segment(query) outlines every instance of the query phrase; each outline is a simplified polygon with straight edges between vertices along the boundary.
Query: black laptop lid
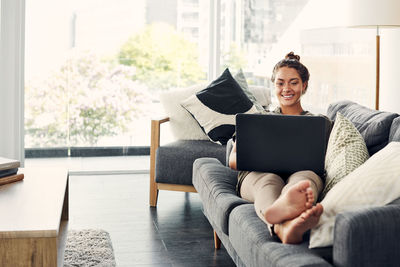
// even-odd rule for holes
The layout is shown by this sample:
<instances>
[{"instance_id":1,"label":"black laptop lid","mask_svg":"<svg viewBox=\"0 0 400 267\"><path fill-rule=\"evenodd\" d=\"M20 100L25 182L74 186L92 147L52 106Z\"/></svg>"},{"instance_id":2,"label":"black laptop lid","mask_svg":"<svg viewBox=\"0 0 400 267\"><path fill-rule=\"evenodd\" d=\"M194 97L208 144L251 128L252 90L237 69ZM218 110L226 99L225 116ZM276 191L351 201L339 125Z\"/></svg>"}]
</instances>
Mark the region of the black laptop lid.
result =
<instances>
[{"instance_id":1,"label":"black laptop lid","mask_svg":"<svg viewBox=\"0 0 400 267\"><path fill-rule=\"evenodd\" d=\"M236 137L237 159L237 169L242 170L266 172L270 172L282 175L289 175L297 171L306 170L311 170L321 176L324 174L324 164L327 141L326 128L326 119L322 116L301 116L270 114L238 114L236 117Z\"/></svg>"}]
</instances>

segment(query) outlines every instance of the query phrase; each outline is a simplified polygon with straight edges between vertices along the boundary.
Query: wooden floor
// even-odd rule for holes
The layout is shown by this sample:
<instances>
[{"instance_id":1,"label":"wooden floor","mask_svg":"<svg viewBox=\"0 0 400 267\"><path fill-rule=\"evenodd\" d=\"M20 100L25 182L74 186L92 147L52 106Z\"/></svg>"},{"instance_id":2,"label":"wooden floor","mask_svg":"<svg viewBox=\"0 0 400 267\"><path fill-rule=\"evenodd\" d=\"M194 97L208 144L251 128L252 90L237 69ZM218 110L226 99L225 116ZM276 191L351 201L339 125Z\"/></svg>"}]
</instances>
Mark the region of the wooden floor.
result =
<instances>
[{"instance_id":1,"label":"wooden floor","mask_svg":"<svg viewBox=\"0 0 400 267\"><path fill-rule=\"evenodd\" d=\"M224 248L216 251L213 246L213 234L212 229L201 211L201 203L196 193L188 193L161 191L159 197L159 204L157 208L149 208L148 203L148 174L132 174L126 175L70 176L70 214L69 229L102 228L110 233L118 266L235 266Z\"/></svg>"}]
</instances>

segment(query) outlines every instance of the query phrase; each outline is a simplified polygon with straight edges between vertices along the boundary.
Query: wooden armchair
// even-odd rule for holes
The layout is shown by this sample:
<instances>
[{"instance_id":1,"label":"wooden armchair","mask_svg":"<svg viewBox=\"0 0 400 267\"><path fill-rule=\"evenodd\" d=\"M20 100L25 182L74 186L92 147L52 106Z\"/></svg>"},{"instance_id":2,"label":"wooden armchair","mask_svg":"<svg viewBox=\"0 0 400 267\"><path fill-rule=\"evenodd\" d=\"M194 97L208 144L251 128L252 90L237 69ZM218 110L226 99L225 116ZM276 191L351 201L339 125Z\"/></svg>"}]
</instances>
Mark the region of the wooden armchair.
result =
<instances>
[{"instance_id":1,"label":"wooden armchair","mask_svg":"<svg viewBox=\"0 0 400 267\"><path fill-rule=\"evenodd\" d=\"M192 183L192 166L195 159L203 157L211 157L216 158L225 164L226 160L226 146L222 146L207 140L179 140L160 146L161 124L170 121L169 117L151 120L151 135L150 158L150 183L149 202L152 207L157 207L158 194L159 190L166 190L186 192L197 192Z\"/></svg>"}]
</instances>

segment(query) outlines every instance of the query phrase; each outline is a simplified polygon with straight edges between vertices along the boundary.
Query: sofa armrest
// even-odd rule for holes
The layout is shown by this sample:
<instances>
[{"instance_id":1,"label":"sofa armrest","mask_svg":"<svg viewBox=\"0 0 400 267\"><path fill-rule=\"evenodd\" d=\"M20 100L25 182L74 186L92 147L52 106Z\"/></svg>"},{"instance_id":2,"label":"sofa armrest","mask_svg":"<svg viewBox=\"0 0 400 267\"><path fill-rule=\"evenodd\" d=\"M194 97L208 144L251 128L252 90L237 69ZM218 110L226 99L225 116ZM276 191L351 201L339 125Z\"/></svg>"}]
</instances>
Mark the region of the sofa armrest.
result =
<instances>
[{"instance_id":1,"label":"sofa armrest","mask_svg":"<svg viewBox=\"0 0 400 267\"><path fill-rule=\"evenodd\" d=\"M157 202L157 189L155 181L155 163L156 151L160 145L160 134L161 124L169 121L171 119L168 117L161 117L163 118L153 119L151 121L151 135L150 156L150 192L149 196L150 198L149 203L150 201L150 206L156 206Z\"/></svg>"},{"instance_id":2,"label":"sofa armrest","mask_svg":"<svg viewBox=\"0 0 400 267\"><path fill-rule=\"evenodd\" d=\"M333 262L335 266L398 266L400 259L400 205L387 205L382 207L378 207L368 208L357 211L340 213L336 217L334 233L333 256Z\"/></svg>"}]
</instances>

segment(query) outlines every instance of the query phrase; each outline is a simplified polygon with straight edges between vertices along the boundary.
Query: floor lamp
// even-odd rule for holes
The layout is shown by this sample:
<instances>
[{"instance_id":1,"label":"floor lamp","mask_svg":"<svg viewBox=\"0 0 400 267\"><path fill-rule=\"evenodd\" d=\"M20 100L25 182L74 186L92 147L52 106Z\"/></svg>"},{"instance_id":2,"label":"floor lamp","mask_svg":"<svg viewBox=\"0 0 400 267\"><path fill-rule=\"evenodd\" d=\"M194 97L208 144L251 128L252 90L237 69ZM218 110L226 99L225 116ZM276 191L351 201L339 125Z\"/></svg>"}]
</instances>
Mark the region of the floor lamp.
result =
<instances>
[{"instance_id":1,"label":"floor lamp","mask_svg":"<svg viewBox=\"0 0 400 267\"><path fill-rule=\"evenodd\" d=\"M364 28L376 28L376 81L375 104L375 109L379 111L379 96L380 90L379 86L380 80L380 36L379 32L380 28L396 27L400 27L400 0L349 0L348 25L349 27Z\"/></svg>"}]
</instances>

